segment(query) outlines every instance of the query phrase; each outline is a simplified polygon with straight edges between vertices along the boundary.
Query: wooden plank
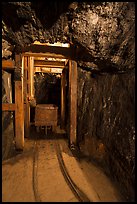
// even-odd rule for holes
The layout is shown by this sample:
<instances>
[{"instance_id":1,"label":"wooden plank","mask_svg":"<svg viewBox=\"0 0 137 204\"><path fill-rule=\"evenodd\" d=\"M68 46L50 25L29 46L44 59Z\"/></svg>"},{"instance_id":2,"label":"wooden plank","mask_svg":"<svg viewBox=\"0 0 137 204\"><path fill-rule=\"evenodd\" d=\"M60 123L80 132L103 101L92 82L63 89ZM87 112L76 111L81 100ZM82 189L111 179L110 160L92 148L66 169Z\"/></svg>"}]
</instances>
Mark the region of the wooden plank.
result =
<instances>
[{"instance_id":1,"label":"wooden plank","mask_svg":"<svg viewBox=\"0 0 137 204\"><path fill-rule=\"evenodd\" d=\"M76 142L77 138L76 139L77 130L76 132L77 126L77 63L74 61L70 60L69 63L69 99L70 121L70 145L76 145L77 141Z\"/></svg>"},{"instance_id":2,"label":"wooden plank","mask_svg":"<svg viewBox=\"0 0 137 204\"><path fill-rule=\"evenodd\" d=\"M14 71L15 67L15 62L12 60L2 60L2 69L13 69Z\"/></svg>"},{"instance_id":3,"label":"wooden plank","mask_svg":"<svg viewBox=\"0 0 137 204\"><path fill-rule=\"evenodd\" d=\"M57 54L47 53L36 53L26 52L22 54L24 55L22 56L28 56L35 57L39 57L52 58L65 59L69 59L64 55Z\"/></svg>"},{"instance_id":4,"label":"wooden plank","mask_svg":"<svg viewBox=\"0 0 137 204\"><path fill-rule=\"evenodd\" d=\"M65 66L65 62L61 61L50 61L46 60L48 61L42 60L34 60L34 66L37 67L41 67L42 65L42 67L57 68L64 68Z\"/></svg>"},{"instance_id":5,"label":"wooden plank","mask_svg":"<svg viewBox=\"0 0 137 204\"><path fill-rule=\"evenodd\" d=\"M23 89L23 79L20 80L22 81L15 81L15 107L16 105L15 114L15 129L16 145L16 149L21 150L23 150L24 144L24 106ZM20 68L21 64L21 60L20 55L17 55L15 56L16 60L16 64L17 68L19 66Z\"/></svg>"},{"instance_id":6,"label":"wooden plank","mask_svg":"<svg viewBox=\"0 0 137 204\"><path fill-rule=\"evenodd\" d=\"M62 73L62 70L64 69L60 68L48 68L38 67L34 67L34 74L36 72L49 73Z\"/></svg>"},{"instance_id":7,"label":"wooden plank","mask_svg":"<svg viewBox=\"0 0 137 204\"><path fill-rule=\"evenodd\" d=\"M30 57L30 97L33 98L34 98L34 57Z\"/></svg>"},{"instance_id":8,"label":"wooden plank","mask_svg":"<svg viewBox=\"0 0 137 204\"><path fill-rule=\"evenodd\" d=\"M27 57L24 57L24 103L26 103L27 97L27 70L28 72L27 67Z\"/></svg>"},{"instance_id":9,"label":"wooden plank","mask_svg":"<svg viewBox=\"0 0 137 204\"><path fill-rule=\"evenodd\" d=\"M24 103L24 137L28 138L30 134L30 105L28 101L27 100L25 105Z\"/></svg>"},{"instance_id":10,"label":"wooden plank","mask_svg":"<svg viewBox=\"0 0 137 204\"><path fill-rule=\"evenodd\" d=\"M35 44L28 46L22 50L23 55L25 52L40 53L52 53L54 55L62 55L66 57L67 58L71 59L72 57L72 53L74 52L74 48L72 47L66 48L68 47L62 47L52 46L42 45Z\"/></svg>"},{"instance_id":11,"label":"wooden plank","mask_svg":"<svg viewBox=\"0 0 137 204\"><path fill-rule=\"evenodd\" d=\"M27 74L28 70L28 57L24 57L24 100L25 98L24 103L25 103L24 106L24 137L28 138L30 133L30 105L28 101L28 94L27 85L28 81L27 76L28 78L28 72Z\"/></svg>"},{"instance_id":12,"label":"wooden plank","mask_svg":"<svg viewBox=\"0 0 137 204\"><path fill-rule=\"evenodd\" d=\"M66 81L66 75L65 68L62 73L61 80L61 128L64 128L65 124L65 116L66 102L66 85L65 87Z\"/></svg>"},{"instance_id":13,"label":"wooden plank","mask_svg":"<svg viewBox=\"0 0 137 204\"><path fill-rule=\"evenodd\" d=\"M30 92L31 94L30 88L31 90L30 79L30 57L28 57L28 76L27 81L28 93L27 92L28 96L29 99L30 96Z\"/></svg>"},{"instance_id":14,"label":"wooden plank","mask_svg":"<svg viewBox=\"0 0 137 204\"><path fill-rule=\"evenodd\" d=\"M15 111L15 107L16 109L15 104L11 103L12 104L7 103L3 103L2 106L2 111Z\"/></svg>"}]
</instances>

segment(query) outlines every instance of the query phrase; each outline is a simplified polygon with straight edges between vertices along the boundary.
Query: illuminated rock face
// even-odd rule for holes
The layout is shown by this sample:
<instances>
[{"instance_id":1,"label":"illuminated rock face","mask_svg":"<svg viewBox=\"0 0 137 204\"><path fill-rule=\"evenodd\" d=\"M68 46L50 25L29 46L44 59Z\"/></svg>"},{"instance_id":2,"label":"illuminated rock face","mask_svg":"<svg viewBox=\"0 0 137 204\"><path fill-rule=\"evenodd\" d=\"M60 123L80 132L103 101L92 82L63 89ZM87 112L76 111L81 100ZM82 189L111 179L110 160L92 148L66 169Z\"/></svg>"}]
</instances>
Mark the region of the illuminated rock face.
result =
<instances>
[{"instance_id":1,"label":"illuminated rock face","mask_svg":"<svg viewBox=\"0 0 137 204\"><path fill-rule=\"evenodd\" d=\"M102 2L101 4L96 2L96 4L90 4L89 7L85 3L85 7L79 11L77 11L72 23L73 36L76 41L80 42L89 52L93 58L93 62L98 65L101 70L105 69L105 64L110 65L116 70L120 70L133 69L134 67L134 39L135 29L134 16L135 18L134 4L127 3L121 2ZM110 67L107 71L112 71ZM129 63L130 60L130 65Z\"/></svg>"},{"instance_id":2,"label":"illuminated rock face","mask_svg":"<svg viewBox=\"0 0 137 204\"><path fill-rule=\"evenodd\" d=\"M111 173L111 177L117 181L121 187L121 190L124 194L129 200L134 198L135 161L135 95L134 89L135 87L135 77L134 73L114 74L107 74L99 75L97 74L93 77L90 72L88 72L78 69L78 135L78 139L81 150L85 154L90 157L94 158L98 163L102 165L107 173Z\"/></svg>"},{"instance_id":3,"label":"illuminated rock face","mask_svg":"<svg viewBox=\"0 0 137 204\"><path fill-rule=\"evenodd\" d=\"M51 42L53 43L58 41L63 42L69 42L78 44L86 49L92 60L98 67L102 71L121 71L134 69L135 32L135 7L134 2L111 2L75 3L56 2L52 3L42 2L35 3L25 2L8 2L2 4L2 10L3 14L2 19L2 32L3 38L13 45L25 47L24 45L32 43L37 40L41 42ZM83 51L80 55L84 55Z\"/></svg>"},{"instance_id":4,"label":"illuminated rock face","mask_svg":"<svg viewBox=\"0 0 137 204\"><path fill-rule=\"evenodd\" d=\"M105 169L118 183L126 198L133 201L134 199L134 179L135 173L134 169L135 159L135 138L134 109L135 105L134 94L135 74L134 76L135 62L135 6L134 2L97 2L87 3L73 2L69 3L57 1L52 2L48 1L38 1L37 3L23 2L2 2L2 58L14 58L15 51L20 51L20 48L30 44L36 41L53 43L57 41L71 43L80 47L79 56L83 61L78 59L78 133L78 140L83 153L97 160ZM41 90L40 99L44 95ZM84 62L85 59L91 62ZM42 89L42 84L38 84Z\"/></svg>"}]
</instances>

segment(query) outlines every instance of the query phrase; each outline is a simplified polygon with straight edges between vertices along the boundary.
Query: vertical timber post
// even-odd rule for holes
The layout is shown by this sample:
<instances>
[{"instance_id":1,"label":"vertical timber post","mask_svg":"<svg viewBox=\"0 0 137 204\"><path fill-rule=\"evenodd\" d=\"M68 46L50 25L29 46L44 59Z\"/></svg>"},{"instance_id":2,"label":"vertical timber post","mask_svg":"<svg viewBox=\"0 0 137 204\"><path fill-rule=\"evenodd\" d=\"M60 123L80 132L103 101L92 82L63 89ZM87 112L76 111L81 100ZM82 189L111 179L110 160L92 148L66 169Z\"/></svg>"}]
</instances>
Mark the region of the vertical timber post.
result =
<instances>
[{"instance_id":1,"label":"vertical timber post","mask_svg":"<svg viewBox=\"0 0 137 204\"><path fill-rule=\"evenodd\" d=\"M61 128L64 128L65 124L65 114L66 100L65 102L66 96L66 89L65 85L66 81L66 75L65 77L66 72L65 74L65 67L62 72L61 81Z\"/></svg>"},{"instance_id":2,"label":"vertical timber post","mask_svg":"<svg viewBox=\"0 0 137 204\"><path fill-rule=\"evenodd\" d=\"M69 60L69 104L70 120L70 145L76 145L77 139L76 134L77 136L77 130L76 132L77 126L77 63L75 61L71 60Z\"/></svg>"},{"instance_id":3,"label":"vertical timber post","mask_svg":"<svg viewBox=\"0 0 137 204\"><path fill-rule=\"evenodd\" d=\"M24 117L24 135L26 138L29 137L30 129L30 106L28 100L28 58L26 55L24 58L24 81L25 79L24 84L24 95L25 99L24 110L25 110Z\"/></svg>"},{"instance_id":4,"label":"vertical timber post","mask_svg":"<svg viewBox=\"0 0 137 204\"><path fill-rule=\"evenodd\" d=\"M30 97L33 98L34 98L34 57L30 57L30 66L29 64L30 68Z\"/></svg>"},{"instance_id":5,"label":"vertical timber post","mask_svg":"<svg viewBox=\"0 0 137 204\"><path fill-rule=\"evenodd\" d=\"M23 76L23 71L21 55L16 55L15 57L15 61L17 69L20 69L21 67L21 76L20 80L15 81L15 107L16 105L15 110L15 129L16 145L16 149L19 150L23 150L24 144L24 105L23 88L23 79L22 74Z\"/></svg>"}]
</instances>

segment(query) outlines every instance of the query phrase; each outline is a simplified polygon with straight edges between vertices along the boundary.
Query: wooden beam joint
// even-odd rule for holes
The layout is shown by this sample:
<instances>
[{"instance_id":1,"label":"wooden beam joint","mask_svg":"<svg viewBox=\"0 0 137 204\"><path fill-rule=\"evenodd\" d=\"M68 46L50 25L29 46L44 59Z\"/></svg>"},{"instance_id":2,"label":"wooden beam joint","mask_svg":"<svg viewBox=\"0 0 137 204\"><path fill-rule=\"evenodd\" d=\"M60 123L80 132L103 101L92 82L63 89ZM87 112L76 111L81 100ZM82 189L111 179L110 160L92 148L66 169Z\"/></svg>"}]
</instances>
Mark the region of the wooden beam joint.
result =
<instances>
[{"instance_id":1,"label":"wooden beam joint","mask_svg":"<svg viewBox=\"0 0 137 204\"><path fill-rule=\"evenodd\" d=\"M15 108L15 104L11 103L13 104L6 103L3 103L2 106L2 111L15 111L16 107Z\"/></svg>"}]
</instances>

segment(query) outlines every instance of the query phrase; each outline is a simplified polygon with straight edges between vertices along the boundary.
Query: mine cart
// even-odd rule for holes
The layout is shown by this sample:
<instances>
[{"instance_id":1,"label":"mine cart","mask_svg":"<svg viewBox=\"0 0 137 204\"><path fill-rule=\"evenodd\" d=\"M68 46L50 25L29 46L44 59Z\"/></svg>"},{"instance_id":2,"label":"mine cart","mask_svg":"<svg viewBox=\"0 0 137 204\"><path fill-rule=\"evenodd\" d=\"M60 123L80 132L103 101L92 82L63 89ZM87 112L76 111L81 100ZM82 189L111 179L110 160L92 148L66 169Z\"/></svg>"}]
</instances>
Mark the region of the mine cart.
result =
<instances>
[{"instance_id":1,"label":"mine cart","mask_svg":"<svg viewBox=\"0 0 137 204\"><path fill-rule=\"evenodd\" d=\"M36 105L35 114L35 125L38 132L39 130L39 128L44 126L45 127L46 135L47 133L47 127L50 126L52 127L52 131L55 132L56 130L57 125L58 113L58 107L56 105L52 104L38 104Z\"/></svg>"}]
</instances>

